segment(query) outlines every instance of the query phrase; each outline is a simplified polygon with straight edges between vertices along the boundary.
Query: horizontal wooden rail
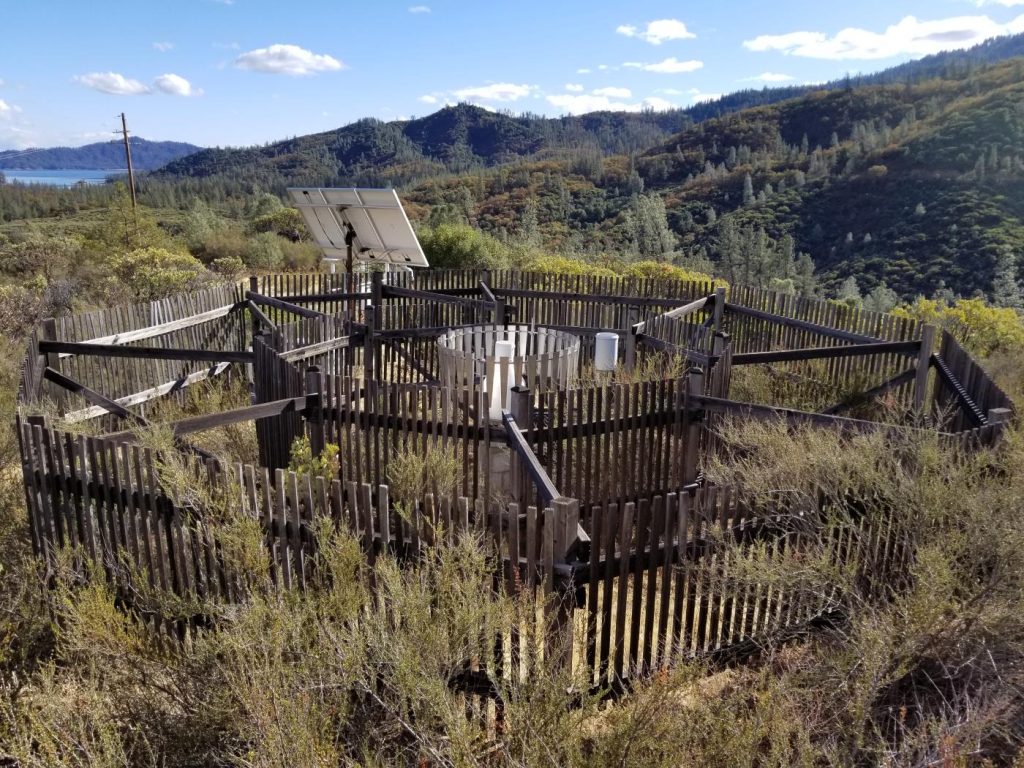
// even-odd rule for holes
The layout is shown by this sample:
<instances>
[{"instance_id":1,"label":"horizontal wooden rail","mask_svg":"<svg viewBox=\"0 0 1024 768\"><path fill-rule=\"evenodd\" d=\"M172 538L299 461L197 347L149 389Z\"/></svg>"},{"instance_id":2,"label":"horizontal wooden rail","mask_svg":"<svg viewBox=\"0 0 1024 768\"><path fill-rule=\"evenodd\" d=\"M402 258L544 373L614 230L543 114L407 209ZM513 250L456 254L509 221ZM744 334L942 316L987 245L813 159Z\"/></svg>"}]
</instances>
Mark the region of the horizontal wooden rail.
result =
<instances>
[{"instance_id":1,"label":"horizontal wooden rail","mask_svg":"<svg viewBox=\"0 0 1024 768\"><path fill-rule=\"evenodd\" d=\"M371 292L339 292L337 293L326 293L293 295L278 297L292 304L297 304L323 302L341 302L355 300L368 300L372 298Z\"/></svg>"},{"instance_id":2,"label":"horizontal wooden rail","mask_svg":"<svg viewBox=\"0 0 1024 768\"><path fill-rule=\"evenodd\" d=\"M230 350L223 351L194 349L181 349L162 347L138 347L43 340L39 344L40 353L63 352L72 355L89 355L93 356L193 361L230 362L244 363L253 361L253 352Z\"/></svg>"},{"instance_id":3,"label":"horizontal wooden rail","mask_svg":"<svg viewBox=\"0 0 1024 768\"><path fill-rule=\"evenodd\" d=\"M646 307L682 307L693 301L689 299L660 298L598 294L592 294L573 292L513 289L505 288L492 288L494 295L499 298L544 298L564 301Z\"/></svg>"},{"instance_id":4,"label":"horizontal wooden rail","mask_svg":"<svg viewBox=\"0 0 1024 768\"><path fill-rule=\"evenodd\" d=\"M896 354L912 356L917 355L920 349L920 341L902 341L853 344L844 346L822 347L735 354L731 357L733 365L763 364L768 363L801 361L817 359L832 359L861 356L887 354Z\"/></svg>"},{"instance_id":5,"label":"horizontal wooden rail","mask_svg":"<svg viewBox=\"0 0 1024 768\"><path fill-rule=\"evenodd\" d=\"M451 304L469 307L485 307L493 310L494 303L485 300L459 297L430 291L424 291L383 284L381 288L383 298L406 298L423 300L446 304Z\"/></svg>"},{"instance_id":6,"label":"horizontal wooden rail","mask_svg":"<svg viewBox=\"0 0 1024 768\"><path fill-rule=\"evenodd\" d=\"M304 413L308 396L304 395L299 397L287 398L270 402L217 413L197 416L188 418L164 425L170 428L175 436L179 436L258 419L289 413ZM136 435L130 429L104 435L104 439L119 441L132 441Z\"/></svg>"},{"instance_id":7,"label":"horizontal wooden rail","mask_svg":"<svg viewBox=\"0 0 1024 768\"><path fill-rule=\"evenodd\" d=\"M289 350L278 354L281 359L290 362L302 360L340 348L347 348L352 345L354 341L361 339L361 335L350 335L334 338Z\"/></svg>"},{"instance_id":8,"label":"horizontal wooden rail","mask_svg":"<svg viewBox=\"0 0 1024 768\"><path fill-rule=\"evenodd\" d=\"M431 337L439 337L447 333L452 330L463 327L476 327L476 324L471 323L464 326L445 326L422 328L394 329L387 329L373 332L374 338L378 338L395 340L404 339L411 339Z\"/></svg>"},{"instance_id":9,"label":"horizontal wooden rail","mask_svg":"<svg viewBox=\"0 0 1024 768\"><path fill-rule=\"evenodd\" d=\"M284 300L270 297L251 291L246 291L246 299L255 302L256 304L268 306L297 315L313 319L330 317L327 314L302 307Z\"/></svg>"},{"instance_id":10,"label":"horizontal wooden rail","mask_svg":"<svg viewBox=\"0 0 1024 768\"><path fill-rule=\"evenodd\" d=\"M226 316L236 309L237 305L230 304L198 314L156 325L95 338L84 340L80 343L99 344L123 344L155 337L198 325ZM70 352L59 355L61 358L70 356Z\"/></svg>"},{"instance_id":11,"label":"horizontal wooden rail","mask_svg":"<svg viewBox=\"0 0 1024 768\"><path fill-rule=\"evenodd\" d=\"M556 499L562 496L534 453L529 446L523 433L510 412L503 410L502 416L507 442L510 448L514 450L527 474L531 477L538 491L542 506L547 507Z\"/></svg>"},{"instance_id":12,"label":"horizontal wooden rail","mask_svg":"<svg viewBox=\"0 0 1024 768\"><path fill-rule=\"evenodd\" d=\"M868 343L881 342L879 338L837 329L793 318L782 316L732 303L728 301L725 306L726 312L730 312L756 318L762 320L808 331L830 337L857 343Z\"/></svg>"}]
</instances>

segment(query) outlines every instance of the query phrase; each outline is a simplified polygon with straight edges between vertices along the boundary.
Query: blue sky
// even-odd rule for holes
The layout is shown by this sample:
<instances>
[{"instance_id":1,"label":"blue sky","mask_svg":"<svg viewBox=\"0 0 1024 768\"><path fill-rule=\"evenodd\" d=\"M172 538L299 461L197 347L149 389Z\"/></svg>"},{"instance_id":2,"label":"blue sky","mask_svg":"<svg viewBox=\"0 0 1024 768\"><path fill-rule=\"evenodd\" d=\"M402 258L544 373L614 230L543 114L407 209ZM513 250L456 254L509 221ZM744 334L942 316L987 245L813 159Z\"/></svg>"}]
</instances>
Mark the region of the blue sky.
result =
<instances>
[{"instance_id":1,"label":"blue sky","mask_svg":"<svg viewBox=\"0 0 1024 768\"><path fill-rule=\"evenodd\" d=\"M126 112L132 132L145 138L182 140L208 146L249 145L335 128L367 115L387 120L426 115L449 102L470 101L490 108L552 115L610 109L681 106L746 87L825 81L852 72L870 72L942 49L967 46L994 35L1024 32L1024 0L862 0L838 3L824 0L729 1L693 3L635 0L630 3L568 0L428 0L352 2L308 0L302 3L259 0L196 0L115 2L100 0L0 0L0 149L84 143L106 139L118 126L117 113Z\"/></svg>"}]
</instances>

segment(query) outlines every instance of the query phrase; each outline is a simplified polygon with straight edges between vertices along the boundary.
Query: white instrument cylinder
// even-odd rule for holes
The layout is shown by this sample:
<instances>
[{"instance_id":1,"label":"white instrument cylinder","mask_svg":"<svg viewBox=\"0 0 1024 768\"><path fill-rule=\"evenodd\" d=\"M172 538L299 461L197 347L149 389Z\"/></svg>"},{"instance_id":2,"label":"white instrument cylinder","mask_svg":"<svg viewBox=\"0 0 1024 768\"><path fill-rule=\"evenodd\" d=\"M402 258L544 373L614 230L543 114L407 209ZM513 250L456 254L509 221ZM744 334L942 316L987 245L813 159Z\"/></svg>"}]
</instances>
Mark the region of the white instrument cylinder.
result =
<instances>
[{"instance_id":1,"label":"white instrument cylinder","mask_svg":"<svg viewBox=\"0 0 1024 768\"><path fill-rule=\"evenodd\" d=\"M594 366L595 370L601 372L611 372L616 369L618 360L618 352L619 338L618 334L610 332L598 332L596 336Z\"/></svg>"}]
</instances>

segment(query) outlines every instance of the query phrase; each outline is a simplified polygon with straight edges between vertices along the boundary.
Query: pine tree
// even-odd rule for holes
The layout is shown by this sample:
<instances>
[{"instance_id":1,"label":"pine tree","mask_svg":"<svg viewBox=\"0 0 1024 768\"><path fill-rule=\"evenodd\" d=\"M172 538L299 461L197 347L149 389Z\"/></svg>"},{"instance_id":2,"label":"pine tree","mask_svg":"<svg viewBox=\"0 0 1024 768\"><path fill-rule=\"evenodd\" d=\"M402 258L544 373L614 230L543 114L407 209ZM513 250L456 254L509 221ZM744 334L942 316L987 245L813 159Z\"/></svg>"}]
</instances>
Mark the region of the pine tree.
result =
<instances>
[{"instance_id":1,"label":"pine tree","mask_svg":"<svg viewBox=\"0 0 1024 768\"><path fill-rule=\"evenodd\" d=\"M751 205L755 200L751 175L748 173L744 175L743 188L743 205Z\"/></svg>"},{"instance_id":2,"label":"pine tree","mask_svg":"<svg viewBox=\"0 0 1024 768\"><path fill-rule=\"evenodd\" d=\"M879 312L888 312L894 308L899 302L899 296L882 281L868 294L863 303L865 308Z\"/></svg>"},{"instance_id":3,"label":"pine tree","mask_svg":"<svg viewBox=\"0 0 1024 768\"><path fill-rule=\"evenodd\" d=\"M862 302L862 297L858 283L854 276L850 276L842 283L837 294L837 299L851 306L859 306Z\"/></svg>"},{"instance_id":4,"label":"pine tree","mask_svg":"<svg viewBox=\"0 0 1024 768\"><path fill-rule=\"evenodd\" d=\"M992 289L992 304L998 307L1020 309L1024 309L1024 293L1017 276L1017 256L1008 248L1000 251L996 258Z\"/></svg>"}]
</instances>

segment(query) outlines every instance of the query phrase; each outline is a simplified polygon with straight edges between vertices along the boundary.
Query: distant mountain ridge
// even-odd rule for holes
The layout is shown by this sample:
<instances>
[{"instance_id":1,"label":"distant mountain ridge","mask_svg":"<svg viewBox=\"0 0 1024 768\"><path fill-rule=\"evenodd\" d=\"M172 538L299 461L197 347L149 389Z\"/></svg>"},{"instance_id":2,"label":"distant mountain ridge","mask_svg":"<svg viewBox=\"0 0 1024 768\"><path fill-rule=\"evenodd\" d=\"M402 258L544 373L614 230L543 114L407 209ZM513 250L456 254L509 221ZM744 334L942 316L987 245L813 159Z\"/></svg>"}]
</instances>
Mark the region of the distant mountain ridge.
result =
<instances>
[{"instance_id":1,"label":"distant mountain ridge","mask_svg":"<svg viewBox=\"0 0 1024 768\"><path fill-rule=\"evenodd\" d=\"M79 170L89 169L104 170L118 170L126 168L123 140L114 139L106 142L99 142L77 147L61 147L0 151L0 170L54 170L58 169ZM141 171L154 170L176 160L200 151L201 147L188 143L169 141L151 141L137 137L130 137L133 166Z\"/></svg>"},{"instance_id":2,"label":"distant mountain ridge","mask_svg":"<svg viewBox=\"0 0 1024 768\"><path fill-rule=\"evenodd\" d=\"M872 74L853 76L825 84L742 90L711 101L664 112L596 112L578 116L551 117L490 111L470 104L459 104L411 121L386 122L366 118L334 130L251 147L206 149L171 162L156 173L157 178L217 179L239 185L281 191L292 185L346 186L407 186L440 175L469 172L519 160L571 155L588 164L595 155L634 155L646 152L696 124L748 108L775 104L812 93L869 85L912 83L936 77L966 78L973 70L1016 56L1024 56L1024 34L996 38L966 50L940 53Z\"/></svg>"}]
</instances>

